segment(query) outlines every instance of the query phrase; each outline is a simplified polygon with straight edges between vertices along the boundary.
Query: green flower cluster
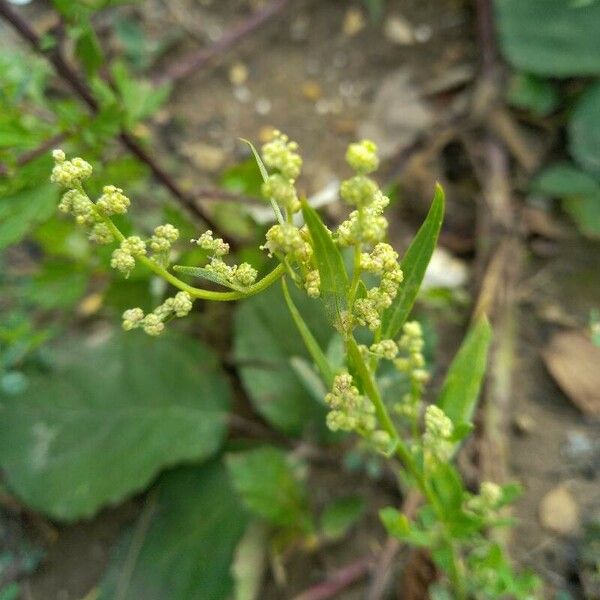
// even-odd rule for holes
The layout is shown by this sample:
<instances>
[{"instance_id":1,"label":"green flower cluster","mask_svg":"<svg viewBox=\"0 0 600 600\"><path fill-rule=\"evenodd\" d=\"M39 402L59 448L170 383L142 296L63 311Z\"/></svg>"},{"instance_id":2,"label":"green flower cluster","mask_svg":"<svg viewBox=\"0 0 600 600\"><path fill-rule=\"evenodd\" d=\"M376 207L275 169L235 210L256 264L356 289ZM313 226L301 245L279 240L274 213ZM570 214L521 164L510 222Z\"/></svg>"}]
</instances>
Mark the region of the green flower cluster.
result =
<instances>
[{"instance_id":1,"label":"green flower cluster","mask_svg":"<svg viewBox=\"0 0 600 600\"><path fill-rule=\"evenodd\" d=\"M424 422L425 430L423 436L423 445L426 464L431 464L437 461L442 462L448 461L452 455L454 445L452 441L452 436L454 432L454 427L452 422L442 409L435 405L429 405L425 411Z\"/></svg>"},{"instance_id":2,"label":"green flower cluster","mask_svg":"<svg viewBox=\"0 0 600 600\"><path fill-rule=\"evenodd\" d=\"M407 375L410 385L410 391L402 397L401 401L395 404L393 408L396 413L414 421L418 418L425 385L429 380L430 376L425 367L425 359L423 355L424 342L422 329L420 323L416 321L406 322L403 328L403 334L399 341L399 349L404 356L395 359L394 364L397 370Z\"/></svg>"},{"instance_id":3,"label":"green flower cluster","mask_svg":"<svg viewBox=\"0 0 600 600\"><path fill-rule=\"evenodd\" d=\"M173 297L167 299L151 313L145 315L142 309L138 307L126 310L122 316L122 328L127 331L138 328L142 328L148 335L155 336L160 335L164 329L166 321L174 316L179 318L187 316L191 310L193 305L193 301L190 295L186 292L181 291Z\"/></svg>"},{"instance_id":4,"label":"green flower cluster","mask_svg":"<svg viewBox=\"0 0 600 600\"><path fill-rule=\"evenodd\" d=\"M191 240L211 255L209 263L205 266L206 270L212 273L218 279L227 284L237 285L246 287L251 285L255 282L258 272L248 263L243 263L231 266L224 262L223 257L229 253L229 245L220 238L214 238L211 230L207 230L196 240Z\"/></svg>"}]
</instances>

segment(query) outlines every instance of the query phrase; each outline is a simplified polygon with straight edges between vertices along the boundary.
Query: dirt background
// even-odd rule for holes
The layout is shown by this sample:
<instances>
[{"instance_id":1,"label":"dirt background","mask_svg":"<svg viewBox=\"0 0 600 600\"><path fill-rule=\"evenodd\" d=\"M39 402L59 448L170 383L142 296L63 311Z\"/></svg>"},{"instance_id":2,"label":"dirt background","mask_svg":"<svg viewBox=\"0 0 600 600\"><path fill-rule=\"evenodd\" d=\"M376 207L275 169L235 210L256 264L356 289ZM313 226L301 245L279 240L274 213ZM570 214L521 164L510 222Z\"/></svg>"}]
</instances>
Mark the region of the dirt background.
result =
<instances>
[{"instance_id":1,"label":"dirt background","mask_svg":"<svg viewBox=\"0 0 600 600\"><path fill-rule=\"evenodd\" d=\"M400 182L400 198L390 218L397 243L404 246L407 233L415 230L430 200L433 180L442 179L448 191L449 209L441 244L468 269L475 265L477 204L481 202L480 181L461 142L461 127L448 139L435 137L452 116L467 106L473 93L479 55L472 6L461 0L389 0L383 21L371 22L362 4L337 0L295 0L277 18L211 64L178 83L170 101L150 125L159 155L188 189L214 183L219 172L248 154L237 138L261 140L272 126L283 130L300 143L306 164L300 186L308 195L316 193L346 170L343 163L344 148L369 124L385 131L395 114L409 114L412 125L397 136L383 169L383 179ZM526 243L526 256L519 276L514 373L508 424L508 464L511 475L522 483L525 492L514 510L518 521L511 540L512 555L519 564L533 567L547 581L547 598L555 598L557 590L569 590L574 598L583 598L579 556L584 523L600 516L598 425L575 405L550 376L541 356L553 334L564 329L584 329L592 307L600 307L597 245L582 241L564 218L545 207L534 226L528 222L520 235ZM11 534L43 538L48 552L39 569L24 585L24 598L30 600L77 600L94 597L92 592L108 561L112 544L138 513L145 499L139 498L106 512L89 522L63 528L22 512ZM398 500L384 482L381 486L365 477L354 482L334 466L321 464L313 469L316 506L326 503L329 490L364 491L373 510L349 539L308 554L298 549L286 563L287 583L282 589L269 577L262 599L287 599L324 578L334 569L381 548L386 541L375 516L377 507ZM148 1L132 12L151 38L173 38L171 49L152 67L157 73L188 52L210 43L265 4L256 0ZM576 513L575 526L561 534L539 521L543 498L559 485L568 491L551 518L560 522ZM522 122L533 155L542 157L557 132ZM442 363L460 343L458 336L468 311L440 333ZM337 596L349 600L364 598L370 583L366 579ZM522 199L523 173L516 163L512 185L516 197ZM413 114L412 91L431 115ZM33 22L43 28L45 11L31 6ZM397 86L390 102L380 100L383 86ZM329 217L337 218L339 207L327 206ZM477 273L473 273L468 287L475 284ZM418 148L408 161L406 151ZM420 149L422 138L430 141Z\"/></svg>"}]
</instances>

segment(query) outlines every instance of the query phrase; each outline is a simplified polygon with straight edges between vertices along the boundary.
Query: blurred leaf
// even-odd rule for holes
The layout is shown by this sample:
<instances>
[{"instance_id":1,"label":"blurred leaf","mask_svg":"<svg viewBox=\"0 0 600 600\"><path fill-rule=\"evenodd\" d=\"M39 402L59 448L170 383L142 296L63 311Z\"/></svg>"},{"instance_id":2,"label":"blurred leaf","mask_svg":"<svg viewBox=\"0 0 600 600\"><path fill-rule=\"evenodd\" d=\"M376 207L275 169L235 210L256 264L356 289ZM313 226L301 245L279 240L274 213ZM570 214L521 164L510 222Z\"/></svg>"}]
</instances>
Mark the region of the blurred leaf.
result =
<instances>
[{"instance_id":1,"label":"blurred leaf","mask_svg":"<svg viewBox=\"0 0 600 600\"><path fill-rule=\"evenodd\" d=\"M120 548L114 559L115 568L109 570L101 586L99 600L189 600L193 598L212 600L224 600L230 597L233 586L230 570L235 549L246 527L247 519L229 483L226 471L220 463L214 461L199 467L179 469L160 477L155 496L150 495L146 509L139 520L129 542Z\"/></svg>"},{"instance_id":2,"label":"blurred leaf","mask_svg":"<svg viewBox=\"0 0 600 600\"><path fill-rule=\"evenodd\" d=\"M262 197L261 187L263 182L260 171L257 167L256 161L252 159L248 159L225 170L220 177L220 183L222 187L232 192L258 198Z\"/></svg>"},{"instance_id":3,"label":"blurred leaf","mask_svg":"<svg viewBox=\"0 0 600 600\"><path fill-rule=\"evenodd\" d=\"M410 522L405 515L392 507L387 507L380 510L379 514L380 518L388 533L392 536L404 542L409 543L418 547L428 547L432 543L431 537L428 533L417 528L416 524Z\"/></svg>"},{"instance_id":4,"label":"blurred leaf","mask_svg":"<svg viewBox=\"0 0 600 600\"><path fill-rule=\"evenodd\" d=\"M293 465L283 451L271 446L265 446L251 450L228 455L226 462L234 488L245 505L252 513L273 525L306 532L312 529L311 517L308 509L307 490L298 478Z\"/></svg>"},{"instance_id":5,"label":"blurred leaf","mask_svg":"<svg viewBox=\"0 0 600 600\"><path fill-rule=\"evenodd\" d=\"M161 468L186 460L203 460L217 451L225 434L225 417L230 395L228 385L212 353L200 344L169 334L153 341L137 332L115 336L100 346L91 348L74 339L53 351L59 366L50 374L31 374L28 392L20 397L0 397L0 461L10 487L29 505L58 519L69 520L91 515L102 506L113 503L146 486Z\"/></svg>"},{"instance_id":6,"label":"blurred leaf","mask_svg":"<svg viewBox=\"0 0 600 600\"><path fill-rule=\"evenodd\" d=\"M34 277L27 291L26 296L29 301L40 308L47 310L61 308L67 308L77 303L85 292L90 275L88 271L76 263L63 261L48 261Z\"/></svg>"},{"instance_id":7,"label":"blurred leaf","mask_svg":"<svg viewBox=\"0 0 600 600\"><path fill-rule=\"evenodd\" d=\"M492 337L492 331L488 320L484 317L478 320L469 330L449 368L441 391L436 403L452 421L455 426L464 423L470 423L475 408L477 403L486 367L488 350Z\"/></svg>"},{"instance_id":8,"label":"blurred leaf","mask_svg":"<svg viewBox=\"0 0 600 600\"><path fill-rule=\"evenodd\" d=\"M320 277L320 291L330 317L334 317L334 322L340 322L341 315L345 308L348 291L348 277L340 251L334 242L331 234L325 226L316 210L306 202L302 202L302 212L313 242L314 258L317 265Z\"/></svg>"},{"instance_id":9,"label":"blurred leaf","mask_svg":"<svg viewBox=\"0 0 600 600\"><path fill-rule=\"evenodd\" d=\"M529 111L536 116L545 116L555 110L558 105L560 100L556 86L548 81L527 73L517 73L511 78L507 94L508 100L512 106Z\"/></svg>"},{"instance_id":10,"label":"blurred leaf","mask_svg":"<svg viewBox=\"0 0 600 600\"><path fill-rule=\"evenodd\" d=\"M519 70L545 76L560 77L580 76L600 74L600 54L597 50L598 46L598 32L600 28L600 4L596 3L583 7L575 7L566 0L495 0L495 5L500 42L504 54L510 63Z\"/></svg>"},{"instance_id":11,"label":"blurred leaf","mask_svg":"<svg viewBox=\"0 0 600 600\"><path fill-rule=\"evenodd\" d=\"M153 86L150 82L142 80L136 79L131 75L123 62L117 62L112 65L111 71L117 88L127 114L127 126L132 127L138 122L154 114L164 103L167 100L171 90L171 86L167 84L157 87Z\"/></svg>"},{"instance_id":12,"label":"blurred leaf","mask_svg":"<svg viewBox=\"0 0 600 600\"><path fill-rule=\"evenodd\" d=\"M334 374L333 370L329 364L328 360L293 301L289 291L285 277L281 281L284 298L290 313L309 353L318 369L328 389L333 385Z\"/></svg>"},{"instance_id":13,"label":"blurred leaf","mask_svg":"<svg viewBox=\"0 0 600 600\"><path fill-rule=\"evenodd\" d=\"M452 521L457 513L461 513L464 493L464 487L460 476L454 467L449 463L439 463L429 470L428 477L431 491L437 498L439 507L443 510L447 521Z\"/></svg>"},{"instance_id":14,"label":"blurred leaf","mask_svg":"<svg viewBox=\"0 0 600 600\"><path fill-rule=\"evenodd\" d=\"M285 303L280 286L272 286L268 290L241 303L236 312L234 328L234 350L243 385L255 409L271 424L279 430L289 435L299 435L303 433L326 433L324 422L326 412L325 407L310 397L302 383L290 365L290 357L298 356L311 360L302 340L295 332L296 327ZM326 347L331 331L319 304L292 288L289 292L320 347Z\"/></svg>"},{"instance_id":15,"label":"blurred leaf","mask_svg":"<svg viewBox=\"0 0 600 600\"><path fill-rule=\"evenodd\" d=\"M267 527L258 520L249 524L235 551L235 556L232 567L232 573L234 580L234 600L258 600L265 569L268 543L268 534Z\"/></svg>"},{"instance_id":16,"label":"blurred leaf","mask_svg":"<svg viewBox=\"0 0 600 600\"><path fill-rule=\"evenodd\" d=\"M597 178L600 178L600 81L589 87L576 104L568 124L569 150L572 156L581 167ZM597 31L600 30L600 18L597 24ZM600 16L600 4L598 10ZM600 55L597 51L595 55Z\"/></svg>"},{"instance_id":17,"label":"blurred leaf","mask_svg":"<svg viewBox=\"0 0 600 600\"><path fill-rule=\"evenodd\" d=\"M357 496L352 496L338 499L328 505L322 514L320 521L321 529L325 537L333 540L343 538L350 528L361 518L365 511L366 505L365 500Z\"/></svg>"},{"instance_id":18,"label":"blurred leaf","mask_svg":"<svg viewBox=\"0 0 600 600\"><path fill-rule=\"evenodd\" d=\"M404 279L392 304L383 314L381 335L382 339L391 339L396 336L406 321L412 309L428 265L435 248L444 217L445 198L443 188L437 183L435 193L431 207L426 218L408 248L401 262Z\"/></svg>"},{"instance_id":19,"label":"blurred leaf","mask_svg":"<svg viewBox=\"0 0 600 600\"><path fill-rule=\"evenodd\" d=\"M58 201L58 191L56 186L48 182L40 184L34 187L22 189L11 194L0 198L0 249L20 241L30 230L34 226L48 218L55 212Z\"/></svg>"},{"instance_id":20,"label":"blurred leaf","mask_svg":"<svg viewBox=\"0 0 600 600\"><path fill-rule=\"evenodd\" d=\"M75 40L75 51L77 58L83 66L87 77L95 75L98 70L105 60L103 52L96 34L90 22L86 21L73 29L71 33Z\"/></svg>"},{"instance_id":21,"label":"blurred leaf","mask_svg":"<svg viewBox=\"0 0 600 600\"><path fill-rule=\"evenodd\" d=\"M581 232L591 237L600 237L600 182L589 174L568 163L557 163L546 168L532 183L532 190L553 197L558 197L562 199L562 207L571 217Z\"/></svg>"}]
</instances>

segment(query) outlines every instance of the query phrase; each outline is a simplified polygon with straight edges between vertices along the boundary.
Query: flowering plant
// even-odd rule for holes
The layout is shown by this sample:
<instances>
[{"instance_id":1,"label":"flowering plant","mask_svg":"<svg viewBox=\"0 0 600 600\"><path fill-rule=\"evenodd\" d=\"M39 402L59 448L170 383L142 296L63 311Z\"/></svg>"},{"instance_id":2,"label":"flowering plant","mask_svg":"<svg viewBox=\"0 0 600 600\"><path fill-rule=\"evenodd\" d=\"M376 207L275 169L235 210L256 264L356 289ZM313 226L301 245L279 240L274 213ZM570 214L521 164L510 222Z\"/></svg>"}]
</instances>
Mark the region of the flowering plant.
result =
<instances>
[{"instance_id":1,"label":"flowering plant","mask_svg":"<svg viewBox=\"0 0 600 600\"><path fill-rule=\"evenodd\" d=\"M375 144L367 139L350 145L345 158L355 174L341 184L340 197L353 208L347 219L331 232L307 201L298 197L295 185L303 164L296 144L277 131L272 140L263 146L261 155L252 147L263 177L262 194L271 202L277 222L267 232L263 250L276 259L276 266L260 279L252 264L228 264L229 245L208 230L192 241L208 253L207 263L200 267L171 266L171 247L179 239L179 231L169 223L156 227L150 239L123 235L111 217L127 212L131 202L121 189L108 185L95 203L83 187L93 168L81 158L67 159L61 150L54 151L55 166L50 179L66 189L58 208L89 229L90 240L100 244L119 244L112 253L111 266L127 276L139 262L180 291L149 313L136 306L123 312L123 329L140 329L152 336L160 335L170 319L187 316L196 299L231 301L257 294L279 281L291 315L321 377L329 390L324 399L328 407L327 424L330 430L356 433L372 450L398 463L403 492L418 491L422 504L413 521L392 506L381 510L381 519L390 534L414 546L428 549L441 574L431 593L437 598L532 598L538 581L533 576L515 574L502 550L489 534L493 528L508 524L501 511L517 494L516 486L483 482L477 494L469 491L451 461L464 438L470 433L491 333L485 318L474 323L455 359L436 402L428 405L424 400L429 374L423 352L424 342L420 323L407 321L443 222L444 194L439 185L426 220L400 263L398 253L385 241L388 224L384 212L389 200L370 176L379 164ZM305 290L307 295L321 302L331 324L343 339L345 353L344 368L334 369L294 303L287 287L291 284ZM381 393L377 374L386 362L408 381L408 392L388 402ZM226 289L217 291L191 286L175 274L202 277ZM342 252L348 248L352 265L347 268Z\"/></svg>"}]
</instances>

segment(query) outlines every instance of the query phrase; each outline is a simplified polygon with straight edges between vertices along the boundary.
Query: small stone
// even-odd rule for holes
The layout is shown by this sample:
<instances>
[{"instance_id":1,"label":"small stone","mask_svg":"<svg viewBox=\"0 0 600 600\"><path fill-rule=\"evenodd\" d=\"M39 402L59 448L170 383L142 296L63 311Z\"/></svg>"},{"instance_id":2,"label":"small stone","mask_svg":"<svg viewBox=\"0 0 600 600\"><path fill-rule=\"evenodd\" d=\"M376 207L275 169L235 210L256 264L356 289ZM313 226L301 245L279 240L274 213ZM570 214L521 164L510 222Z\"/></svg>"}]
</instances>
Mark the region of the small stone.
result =
<instances>
[{"instance_id":1,"label":"small stone","mask_svg":"<svg viewBox=\"0 0 600 600\"><path fill-rule=\"evenodd\" d=\"M513 420L513 426L516 433L522 435L527 435L533 432L535 427L535 423L533 419L527 414L521 413L516 415Z\"/></svg>"},{"instance_id":2,"label":"small stone","mask_svg":"<svg viewBox=\"0 0 600 600\"><path fill-rule=\"evenodd\" d=\"M188 144L183 147L183 154L198 168L210 172L217 172L223 165L226 158L226 154L221 148L198 142Z\"/></svg>"},{"instance_id":3,"label":"small stone","mask_svg":"<svg viewBox=\"0 0 600 600\"><path fill-rule=\"evenodd\" d=\"M433 32L432 27L427 24L423 24L418 26L414 29L414 37L417 42L421 43L425 43L431 39Z\"/></svg>"},{"instance_id":4,"label":"small stone","mask_svg":"<svg viewBox=\"0 0 600 600\"><path fill-rule=\"evenodd\" d=\"M575 500L570 492L565 485L561 484L553 489L545 495L540 504L539 509L539 517L541 525L548 530L561 535L576 535L579 531L580 527L579 508Z\"/></svg>"},{"instance_id":5,"label":"small stone","mask_svg":"<svg viewBox=\"0 0 600 600\"><path fill-rule=\"evenodd\" d=\"M415 43L415 35L412 26L408 20L402 16L398 15L393 15L388 18L385 23L384 32L386 39L392 43L398 45L410 45Z\"/></svg>"},{"instance_id":6,"label":"small stone","mask_svg":"<svg viewBox=\"0 0 600 600\"><path fill-rule=\"evenodd\" d=\"M274 136L275 128L271 126L265 126L260 129L258 133L258 138L261 143L264 144L272 140Z\"/></svg>"},{"instance_id":7,"label":"small stone","mask_svg":"<svg viewBox=\"0 0 600 600\"><path fill-rule=\"evenodd\" d=\"M303 83L301 88L302 94L306 99L310 101L315 102L322 96L322 89L318 82L312 80L308 80Z\"/></svg>"},{"instance_id":8,"label":"small stone","mask_svg":"<svg viewBox=\"0 0 600 600\"><path fill-rule=\"evenodd\" d=\"M247 81L248 77L248 70L244 63L237 61L230 66L228 75L231 83L235 86L241 86Z\"/></svg>"},{"instance_id":9,"label":"small stone","mask_svg":"<svg viewBox=\"0 0 600 600\"><path fill-rule=\"evenodd\" d=\"M268 98L263 97L256 99L255 105L255 109L256 113L262 116L266 116L271 112L272 106L271 102Z\"/></svg>"},{"instance_id":10,"label":"small stone","mask_svg":"<svg viewBox=\"0 0 600 600\"><path fill-rule=\"evenodd\" d=\"M233 90L233 95L235 99L239 102L243 104L247 104L251 100L252 96L251 92L248 87L244 86L245 85L235 86Z\"/></svg>"},{"instance_id":11,"label":"small stone","mask_svg":"<svg viewBox=\"0 0 600 600\"><path fill-rule=\"evenodd\" d=\"M352 37L358 34L365 26L365 18L362 11L356 8L348 8L344 17L342 29L344 35L348 37Z\"/></svg>"}]
</instances>

